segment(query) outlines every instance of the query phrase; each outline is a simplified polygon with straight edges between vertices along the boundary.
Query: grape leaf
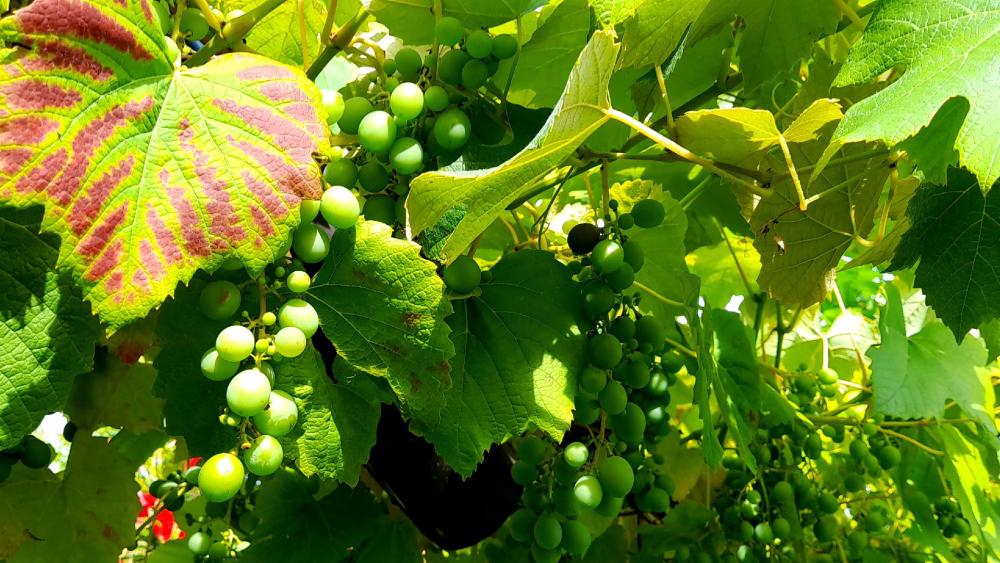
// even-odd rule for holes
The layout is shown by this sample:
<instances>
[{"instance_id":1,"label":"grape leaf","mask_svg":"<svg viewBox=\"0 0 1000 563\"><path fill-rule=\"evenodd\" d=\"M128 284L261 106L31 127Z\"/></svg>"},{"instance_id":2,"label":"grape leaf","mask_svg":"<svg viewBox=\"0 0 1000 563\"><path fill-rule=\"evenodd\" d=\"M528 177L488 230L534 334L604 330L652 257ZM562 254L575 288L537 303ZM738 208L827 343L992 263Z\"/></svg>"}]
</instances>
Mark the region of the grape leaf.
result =
<instances>
[{"instance_id":1,"label":"grape leaf","mask_svg":"<svg viewBox=\"0 0 1000 563\"><path fill-rule=\"evenodd\" d=\"M153 386L158 374L150 362L143 360L130 367L115 356L109 354L104 357L93 372L79 376L75 379L65 412L78 427L91 430L104 426L124 428L136 433L161 429L162 423L163 401L153 396Z\"/></svg>"},{"instance_id":2,"label":"grape leaf","mask_svg":"<svg viewBox=\"0 0 1000 563\"><path fill-rule=\"evenodd\" d=\"M297 0L290 0L284 2L255 24L245 38L246 45L255 52L284 63L306 69L316 58L323 46L320 37L327 16L329 2L321 0L303 0L301 11ZM340 0L336 5L336 23L341 24L356 13L360 5L359 0ZM223 3L227 12L236 9L248 12L262 4L263 0L227 0Z\"/></svg>"},{"instance_id":3,"label":"grape leaf","mask_svg":"<svg viewBox=\"0 0 1000 563\"><path fill-rule=\"evenodd\" d=\"M918 262L914 284L924 290L927 300L944 323L961 339L969 330L992 318L1000 317L1000 304L995 297L1000 289L1000 229L995 228L1000 221L1000 196L992 191L984 197L974 176L963 169L950 169L946 186L922 185L910 201L907 212L911 225L900 242L889 269L906 268Z\"/></svg>"},{"instance_id":4,"label":"grape leaf","mask_svg":"<svg viewBox=\"0 0 1000 563\"><path fill-rule=\"evenodd\" d=\"M757 290L754 280L759 273L760 263L758 254L748 238L734 237L731 233L727 233L729 244L724 241L714 245L700 248L687 256L690 272L700 278L701 294L709 303L725 306L733 296L742 296L748 300ZM740 267L751 284L750 295L734 262L738 261Z\"/></svg>"},{"instance_id":5,"label":"grape leaf","mask_svg":"<svg viewBox=\"0 0 1000 563\"><path fill-rule=\"evenodd\" d=\"M671 0L644 0L635 8L635 12L625 21L622 39L621 56L617 66L622 69L646 67L661 64L674 52L687 30L701 14L711 0L693 0L682 2Z\"/></svg>"},{"instance_id":6,"label":"grape leaf","mask_svg":"<svg viewBox=\"0 0 1000 563\"><path fill-rule=\"evenodd\" d=\"M338 354L354 367L377 376L386 377L410 414L429 423L435 423L444 405L444 395L451 383L448 360L454 353L454 347L448 337L450 330L443 319L453 310L443 293L443 283L435 272L435 264L421 258L419 245L392 237L392 229L382 223L361 221L356 228L338 230L333 238L331 254L313 280L306 298L317 310L324 333L337 348Z\"/></svg>"},{"instance_id":7,"label":"grape leaf","mask_svg":"<svg viewBox=\"0 0 1000 563\"><path fill-rule=\"evenodd\" d=\"M74 376L91 368L99 328L68 272L54 271L58 241L50 235L37 235L37 224L41 214L34 211L22 212L0 208L0 288L0 377L0 449L12 447L35 428L47 413L61 409L69 394Z\"/></svg>"},{"instance_id":8,"label":"grape leaf","mask_svg":"<svg viewBox=\"0 0 1000 563\"><path fill-rule=\"evenodd\" d=\"M175 70L158 23L145 0L38 0L0 22L0 35L17 45L0 63L0 113L5 117L0 133L0 200L16 206L46 205L43 230L61 235L60 264L71 271L100 318L114 330L141 317L171 294L179 281L187 282L199 268L214 271L228 256L240 259L254 275L286 250L290 230L298 224L299 199L320 197L321 177L311 154L326 150L328 133L318 91L300 72L259 56L241 53L218 56L200 68Z\"/></svg>"},{"instance_id":9,"label":"grape leaf","mask_svg":"<svg viewBox=\"0 0 1000 563\"><path fill-rule=\"evenodd\" d=\"M165 344L153 363L158 373L154 386L154 395L165 400L163 411L166 431L172 436L184 438L191 456L208 456L232 448L237 439L234 430L220 423L218 419L226 405L225 393L227 382L211 381L202 375L200 364L202 355L214 345L218 333L230 323L226 320L218 321L210 320L200 312L198 303L203 281L197 278L190 286L178 288L175 295L161 306L157 326L157 337Z\"/></svg>"},{"instance_id":10,"label":"grape leaf","mask_svg":"<svg viewBox=\"0 0 1000 563\"><path fill-rule=\"evenodd\" d=\"M435 23L435 16L434 12L435 0L361 0L364 7L375 16L378 21L390 29L393 35L409 44L424 45L432 43ZM469 29L493 27L511 20L544 4L544 0L504 0L500 1L486 0L440 0L443 15L457 18Z\"/></svg>"},{"instance_id":11,"label":"grape leaf","mask_svg":"<svg viewBox=\"0 0 1000 563\"><path fill-rule=\"evenodd\" d=\"M352 489L342 485L322 499L315 500L309 491L305 479L289 471L280 471L256 492L254 512L261 519L255 533L255 539L249 548L240 554L240 560L248 563L284 561L319 561L335 563L344 559L349 555L348 549L361 543L370 536L384 516L366 487Z\"/></svg>"},{"instance_id":12,"label":"grape leaf","mask_svg":"<svg viewBox=\"0 0 1000 563\"><path fill-rule=\"evenodd\" d=\"M449 465L465 477L470 476L491 445L523 432L530 423L559 441L571 423L576 375L583 367L584 340L576 326L581 323L578 287L567 268L549 252L524 250L505 256L492 270L492 280L481 285L481 295L454 302L455 312L448 320L457 354L452 361L453 384L446 397L446 406L439 424L426 432L426 437Z\"/></svg>"},{"instance_id":13,"label":"grape leaf","mask_svg":"<svg viewBox=\"0 0 1000 563\"><path fill-rule=\"evenodd\" d=\"M496 83L505 89L508 79L510 83L507 96L508 102L531 108L550 108L557 103L567 79L570 75L581 51L587 43L591 22L586 0L566 0L559 5L521 48L516 60L510 59L503 61L496 75Z\"/></svg>"},{"instance_id":14,"label":"grape leaf","mask_svg":"<svg viewBox=\"0 0 1000 563\"><path fill-rule=\"evenodd\" d=\"M825 156L830 156L840 145L860 141L880 141L894 145L918 134L951 99L960 98L967 100L968 114L960 116L945 116L952 128L957 120L962 121L953 145L958 149L960 163L977 177L984 194L1000 177L1000 139L994 126L1000 119L1000 108L991 95L1000 84L1000 75L995 64L996 54L1000 46L1000 18L995 0L958 0L947 2L932 0L891 0L879 3L861 40L855 44L834 85L853 84L870 80L890 69L900 66L907 68L898 79L883 90L853 105L836 131L833 143ZM937 143L939 136L926 136L925 143ZM950 147L940 155L950 154Z\"/></svg>"},{"instance_id":15,"label":"grape leaf","mask_svg":"<svg viewBox=\"0 0 1000 563\"><path fill-rule=\"evenodd\" d=\"M417 542L417 534L416 529L410 522L396 519L386 519L383 524L374 533L366 545L361 548L357 559L358 563L381 563L385 562L402 563L422 563L424 560Z\"/></svg>"},{"instance_id":16,"label":"grape leaf","mask_svg":"<svg viewBox=\"0 0 1000 563\"><path fill-rule=\"evenodd\" d=\"M967 415L983 424L989 431L996 432L993 420L994 393L987 374L985 382L975 368L986 365L987 357L985 345L977 338L967 338L960 346L949 330L938 320L927 324L917 333L908 336L904 322L903 306L898 289L891 284L885 284L887 303L882 310L879 323L881 338L880 347L869 349L868 354L872 359L871 372L875 411L902 418L943 418L947 400L954 400Z\"/></svg>"},{"instance_id":17,"label":"grape leaf","mask_svg":"<svg viewBox=\"0 0 1000 563\"><path fill-rule=\"evenodd\" d=\"M566 158L608 119L600 108L609 108L607 87L617 55L617 47L610 32L596 32L580 56L557 106L543 128L527 147L505 163L482 171L425 173L413 179L407 201L408 223L412 236L434 226L440 219L451 214L460 217L455 227L441 247L440 258L449 261L465 250L475 237L488 227L504 208L531 189L533 181L540 179Z\"/></svg>"},{"instance_id":18,"label":"grape leaf","mask_svg":"<svg viewBox=\"0 0 1000 563\"><path fill-rule=\"evenodd\" d=\"M327 377L326 370L319 354L313 350L308 350L297 358L285 360L277 364L275 388L292 395L299 409L299 422L290 434L281 438L286 458L297 460L296 464L305 475L319 474L324 477L336 479L353 487L358 483L361 465L367 461L369 450L375 442L375 435L380 413L379 403L360 395L350 387L336 383Z\"/></svg>"},{"instance_id":19,"label":"grape leaf","mask_svg":"<svg viewBox=\"0 0 1000 563\"><path fill-rule=\"evenodd\" d=\"M0 506L6 503L16 507L20 525L17 533L25 538L17 552L5 561L9 563L24 563L44 561L115 561L123 546L132 542L137 505L136 498L138 487L134 480L134 466L117 452L107 439L87 436L81 434L73 442L65 472L59 477L46 470L30 470L19 464L0 490Z\"/></svg>"}]
</instances>

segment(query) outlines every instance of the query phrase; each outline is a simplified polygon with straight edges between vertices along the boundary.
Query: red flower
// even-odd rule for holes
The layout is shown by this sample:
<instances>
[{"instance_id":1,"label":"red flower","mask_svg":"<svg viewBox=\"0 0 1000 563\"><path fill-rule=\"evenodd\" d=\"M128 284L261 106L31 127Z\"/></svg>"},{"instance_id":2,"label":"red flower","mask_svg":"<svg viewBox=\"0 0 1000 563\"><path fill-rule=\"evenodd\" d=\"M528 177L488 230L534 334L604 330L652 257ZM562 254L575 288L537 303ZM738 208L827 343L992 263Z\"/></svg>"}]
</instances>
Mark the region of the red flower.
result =
<instances>
[{"instance_id":1,"label":"red flower","mask_svg":"<svg viewBox=\"0 0 1000 563\"><path fill-rule=\"evenodd\" d=\"M179 528L171 511L164 509L157 515L156 520L152 526L155 537L163 543L172 539L183 539L186 535L184 531ZM141 507L136 519L136 527L140 527L154 511L154 506L157 500L155 497L147 492L139 491L138 496Z\"/></svg>"}]
</instances>

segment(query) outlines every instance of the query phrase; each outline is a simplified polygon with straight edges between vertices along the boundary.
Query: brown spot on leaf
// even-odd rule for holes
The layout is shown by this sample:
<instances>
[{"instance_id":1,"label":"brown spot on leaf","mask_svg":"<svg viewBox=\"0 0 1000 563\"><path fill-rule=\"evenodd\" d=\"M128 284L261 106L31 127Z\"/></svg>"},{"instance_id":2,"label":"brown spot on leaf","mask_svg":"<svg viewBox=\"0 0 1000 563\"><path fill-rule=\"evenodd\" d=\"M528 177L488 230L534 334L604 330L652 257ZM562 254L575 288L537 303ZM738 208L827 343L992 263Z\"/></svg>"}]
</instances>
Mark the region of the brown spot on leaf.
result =
<instances>
[{"instance_id":1,"label":"brown spot on leaf","mask_svg":"<svg viewBox=\"0 0 1000 563\"><path fill-rule=\"evenodd\" d=\"M412 329L417 326L417 325L424 315L414 312L406 312L401 315L401 321L407 328Z\"/></svg>"}]
</instances>

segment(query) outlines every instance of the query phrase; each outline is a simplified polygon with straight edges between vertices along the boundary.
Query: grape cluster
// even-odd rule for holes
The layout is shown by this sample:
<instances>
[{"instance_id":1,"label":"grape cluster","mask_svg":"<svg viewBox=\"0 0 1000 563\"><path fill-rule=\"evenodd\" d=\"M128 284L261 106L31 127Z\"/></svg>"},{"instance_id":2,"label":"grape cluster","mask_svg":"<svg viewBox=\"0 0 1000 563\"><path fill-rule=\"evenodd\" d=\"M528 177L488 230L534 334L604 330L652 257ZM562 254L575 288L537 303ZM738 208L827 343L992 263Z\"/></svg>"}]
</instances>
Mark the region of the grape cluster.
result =
<instances>
[{"instance_id":1,"label":"grape cluster","mask_svg":"<svg viewBox=\"0 0 1000 563\"><path fill-rule=\"evenodd\" d=\"M25 466L31 469L39 469L47 467L53 459L53 451L50 445L32 435L26 435L16 447L0 451L0 483L4 482L10 475L15 464L20 461Z\"/></svg>"},{"instance_id":2,"label":"grape cluster","mask_svg":"<svg viewBox=\"0 0 1000 563\"><path fill-rule=\"evenodd\" d=\"M466 31L457 19L444 16L435 27L437 43L434 49L422 52L410 47L402 47L390 58L381 60L377 79L365 78L350 85L354 95L346 98L339 92L323 91L323 98L329 124L342 134L356 136L356 144L346 143L347 151L329 162L324 169L324 177L329 184L365 194L362 212L366 219L392 225L405 223L404 203L412 176L433 165L435 159L454 160L473 134L497 142L503 138L504 130L487 132L486 125L474 128L470 113L480 114L477 103L487 82L497 71L500 59L514 57L518 48L517 41L507 34L494 37L484 30Z\"/></svg>"}]
</instances>

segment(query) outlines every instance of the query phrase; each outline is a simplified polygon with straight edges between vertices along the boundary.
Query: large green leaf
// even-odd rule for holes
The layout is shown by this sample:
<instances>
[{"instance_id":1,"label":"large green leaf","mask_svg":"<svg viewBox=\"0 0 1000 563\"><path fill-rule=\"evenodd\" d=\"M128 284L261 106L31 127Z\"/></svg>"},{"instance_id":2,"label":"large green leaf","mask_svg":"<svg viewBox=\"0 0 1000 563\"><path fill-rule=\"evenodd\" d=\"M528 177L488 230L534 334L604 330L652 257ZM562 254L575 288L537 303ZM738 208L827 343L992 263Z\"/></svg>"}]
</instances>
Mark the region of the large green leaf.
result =
<instances>
[{"instance_id":1,"label":"large green leaf","mask_svg":"<svg viewBox=\"0 0 1000 563\"><path fill-rule=\"evenodd\" d=\"M925 185L920 187L909 203L907 214L911 225L900 241L890 268L905 268L917 263L915 285L923 289L928 302L946 325L961 339L972 328L1000 315L1000 302L995 298L1000 290L1000 229L996 228L1000 218L1000 196L994 190L984 196L974 176L961 169L951 169L946 186Z\"/></svg>"},{"instance_id":2,"label":"large green leaf","mask_svg":"<svg viewBox=\"0 0 1000 563\"><path fill-rule=\"evenodd\" d=\"M543 177L566 158L608 119L600 108L609 108L607 85L613 70L618 49L610 32L597 32L593 36L574 67L559 103L541 131L527 147L505 163L486 170L461 172L431 172L420 175L412 181L407 203L410 227L414 235L432 227L445 217L458 217L454 228L442 246L440 257L449 262L460 253L503 212L504 208L530 190L532 182Z\"/></svg>"},{"instance_id":3,"label":"large green leaf","mask_svg":"<svg viewBox=\"0 0 1000 563\"><path fill-rule=\"evenodd\" d=\"M23 436L31 432L47 413L61 409L69 394L73 378L91 367L98 327L68 272L55 272L58 241L52 236L37 235L37 223L41 213L0 210L0 291L0 419L0 450L16 445Z\"/></svg>"},{"instance_id":4,"label":"large green leaf","mask_svg":"<svg viewBox=\"0 0 1000 563\"><path fill-rule=\"evenodd\" d=\"M907 335L904 319L903 307L899 292L892 284L885 285L887 301L880 318L881 345L867 351L872 360L872 382L875 411L902 418L943 418L947 401L953 400L970 416L995 432L993 420L994 392L988 376L983 380L975 369L986 364L986 348L979 339L968 338L959 346L950 331L938 321L931 322L915 334Z\"/></svg>"},{"instance_id":5,"label":"large green leaf","mask_svg":"<svg viewBox=\"0 0 1000 563\"><path fill-rule=\"evenodd\" d=\"M379 403L360 395L349 387L336 383L327 376L325 365L317 352L310 350L294 359L286 360L277 365L275 388L292 395L299 409L299 421L292 433L281 439L286 457L295 460L298 467L306 475L318 474L324 477L335 479L355 487L360 476L361 465L367 461L369 450L373 446L380 413Z\"/></svg>"},{"instance_id":6,"label":"large green leaf","mask_svg":"<svg viewBox=\"0 0 1000 563\"><path fill-rule=\"evenodd\" d=\"M961 163L975 174L984 193L1000 178L1000 137L995 126L1000 119L1000 107L992 93L1000 84L1000 70L995 63L1000 44L1000 16L997 0L958 0L946 2L935 0L889 0L880 2L862 38L853 48L834 85L852 84L870 80L890 69L901 66L907 68L900 78L880 92L860 101L850 108L836 132L834 145L860 141L883 141L892 146L920 133L950 99L963 98L968 102L966 114L944 116L951 130L958 120L961 124L954 141ZM925 143L936 143L940 135L925 137ZM948 155L951 146L938 154Z\"/></svg>"},{"instance_id":7,"label":"large green leaf","mask_svg":"<svg viewBox=\"0 0 1000 563\"><path fill-rule=\"evenodd\" d=\"M492 270L492 280L481 285L481 295L454 302L455 312L448 320L457 354L452 361L453 385L446 397L447 404L440 423L426 432L426 436L446 462L462 475L468 476L483 459L483 454L493 444L519 434L532 424L559 441L572 420L576 375L583 366L584 340L577 327L580 320L579 290L567 268L547 252L526 250L506 255Z\"/></svg>"},{"instance_id":8,"label":"large green leaf","mask_svg":"<svg viewBox=\"0 0 1000 563\"><path fill-rule=\"evenodd\" d=\"M124 546L133 541L138 487L134 479L135 465L117 452L107 439L86 436L81 433L74 440L65 472L59 477L46 470L30 470L20 465L16 466L13 474L0 488L0 508L6 504L16 508L16 516L21 521L16 533L24 538L15 554L5 560L9 563L32 563L54 561L115 561Z\"/></svg>"},{"instance_id":9,"label":"large green leaf","mask_svg":"<svg viewBox=\"0 0 1000 563\"><path fill-rule=\"evenodd\" d=\"M586 0L566 0L559 5L521 48L517 58L504 61L498 71L496 80L501 87L505 87L509 78L510 84L507 96L508 102L531 108L549 108L556 104L580 54L587 42L591 21Z\"/></svg>"},{"instance_id":10,"label":"large green leaf","mask_svg":"<svg viewBox=\"0 0 1000 563\"><path fill-rule=\"evenodd\" d=\"M255 533L255 539L247 550L240 553L240 560L250 563L272 563L278 561L319 561L335 563L348 557L350 548L358 545L370 536L384 516L366 487L354 489L342 486L319 500L313 498L305 479L295 473L282 470L266 482L256 494L254 513L261 518Z\"/></svg>"},{"instance_id":11,"label":"large green leaf","mask_svg":"<svg viewBox=\"0 0 1000 563\"><path fill-rule=\"evenodd\" d=\"M150 361L143 359L130 366L115 356L108 354L99 363L93 372L79 376L75 379L65 412L78 427L91 430L104 426L125 428L132 432L139 433L162 429L163 401L153 395L153 386L158 374Z\"/></svg>"},{"instance_id":12,"label":"large green leaf","mask_svg":"<svg viewBox=\"0 0 1000 563\"><path fill-rule=\"evenodd\" d=\"M357 558L358 563L382 563L386 562L401 563L423 563L424 559L421 554L421 547L418 543L418 537L416 529L413 524L402 519L386 519L362 548L358 550L359 554Z\"/></svg>"},{"instance_id":13,"label":"large green leaf","mask_svg":"<svg viewBox=\"0 0 1000 563\"><path fill-rule=\"evenodd\" d=\"M677 47L684 35L691 25L700 15L710 0L691 0L680 2L673 0L643 0L635 9L635 13L625 22L622 40L622 52L618 68L638 68L662 64Z\"/></svg>"},{"instance_id":14,"label":"large green leaf","mask_svg":"<svg viewBox=\"0 0 1000 563\"><path fill-rule=\"evenodd\" d=\"M432 43L435 21L434 8L436 4L435 0L362 0L362 4L374 15L378 21L389 28L394 36L398 37L408 44L420 45ZM439 0L444 16L456 17L470 29L495 26L514 19L519 15L529 11L544 3L544 0Z\"/></svg>"},{"instance_id":15,"label":"large green leaf","mask_svg":"<svg viewBox=\"0 0 1000 563\"><path fill-rule=\"evenodd\" d=\"M0 63L0 110L5 118L0 130L0 200L17 206L46 205L43 229L61 235L60 263L71 270L101 319L115 329L144 315L171 294L178 282L188 281L199 268L213 270L229 257L238 258L254 274L284 252L290 230L298 224L297 204L304 197L317 198L322 190L319 169L311 155L326 148L328 135L318 90L298 71L253 54L225 54L196 69L177 70L167 52L161 31L145 0L38 0L0 22L0 35L17 45Z\"/></svg>"},{"instance_id":16,"label":"large green leaf","mask_svg":"<svg viewBox=\"0 0 1000 563\"><path fill-rule=\"evenodd\" d=\"M451 383L448 361L454 354L454 346L448 337L450 330L444 320L452 310L450 303L444 296L443 283L435 272L435 265L421 257L419 245L392 237L392 229L381 223L361 221L356 228L339 230L333 237L331 254L315 277L306 298L317 309L324 335L337 347L337 353L355 368L386 378L411 414L433 425L444 405L444 396Z\"/></svg>"}]
</instances>

